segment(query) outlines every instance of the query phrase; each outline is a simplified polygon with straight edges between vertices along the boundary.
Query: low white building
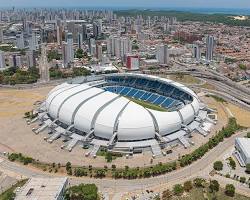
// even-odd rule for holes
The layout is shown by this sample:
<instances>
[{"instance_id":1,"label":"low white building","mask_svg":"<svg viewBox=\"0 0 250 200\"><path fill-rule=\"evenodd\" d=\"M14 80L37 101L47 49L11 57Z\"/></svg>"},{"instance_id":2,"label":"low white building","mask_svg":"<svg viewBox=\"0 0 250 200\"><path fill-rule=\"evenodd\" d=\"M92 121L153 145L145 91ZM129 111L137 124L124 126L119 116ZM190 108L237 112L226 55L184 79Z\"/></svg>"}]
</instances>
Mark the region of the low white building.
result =
<instances>
[{"instance_id":1,"label":"low white building","mask_svg":"<svg viewBox=\"0 0 250 200\"><path fill-rule=\"evenodd\" d=\"M64 178L33 178L29 179L27 183L18 191L16 191L16 195L15 200L62 200L64 199L63 195L65 190L68 183L68 179L66 177Z\"/></svg>"},{"instance_id":2,"label":"low white building","mask_svg":"<svg viewBox=\"0 0 250 200\"><path fill-rule=\"evenodd\" d=\"M247 166L245 165L250 164L250 138L236 138L235 141L235 147L236 151L235 154L241 166Z\"/></svg>"}]
</instances>

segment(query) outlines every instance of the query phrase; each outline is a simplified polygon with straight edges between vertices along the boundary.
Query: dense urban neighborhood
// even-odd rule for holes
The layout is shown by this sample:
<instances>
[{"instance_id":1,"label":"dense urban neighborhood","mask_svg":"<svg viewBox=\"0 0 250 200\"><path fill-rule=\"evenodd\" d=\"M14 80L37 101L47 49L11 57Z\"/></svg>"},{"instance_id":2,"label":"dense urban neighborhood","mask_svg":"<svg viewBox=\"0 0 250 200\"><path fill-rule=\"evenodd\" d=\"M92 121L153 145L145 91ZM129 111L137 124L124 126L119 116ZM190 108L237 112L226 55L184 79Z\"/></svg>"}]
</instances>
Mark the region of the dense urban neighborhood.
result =
<instances>
[{"instance_id":1,"label":"dense urban neighborhood","mask_svg":"<svg viewBox=\"0 0 250 200\"><path fill-rule=\"evenodd\" d=\"M45 200L151 200L217 200L246 200L250 198L250 14L207 13L158 9L103 9L67 8L25 8L13 7L0 9L0 200L24 200L28 199Z\"/></svg>"}]
</instances>

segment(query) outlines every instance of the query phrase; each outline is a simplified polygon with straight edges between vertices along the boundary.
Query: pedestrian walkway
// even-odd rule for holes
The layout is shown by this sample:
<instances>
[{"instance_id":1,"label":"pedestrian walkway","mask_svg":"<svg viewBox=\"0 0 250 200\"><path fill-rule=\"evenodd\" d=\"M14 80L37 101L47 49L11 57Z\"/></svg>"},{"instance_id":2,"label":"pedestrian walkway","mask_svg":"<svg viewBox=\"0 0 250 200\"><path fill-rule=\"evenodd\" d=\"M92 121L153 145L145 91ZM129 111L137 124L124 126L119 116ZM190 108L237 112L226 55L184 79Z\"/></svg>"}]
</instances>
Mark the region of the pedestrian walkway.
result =
<instances>
[{"instance_id":1,"label":"pedestrian walkway","mask_svg":"<svg viewBox=\"0 0 250 200\"><path fill-rule=\"evenodd\" d=\"M92 157L96 156L96 154L98 151L100 147L100 145L94 145L93 149L91 150L90 155Z\"/></svg>"},{"instance_id":2,"label":"pedestrian walkway","mask_svg":"<svg viewBox=\"0 0 250 200\"><path fill-rule=\"evenodd\" d=\"M158 157L162 155L162 152L160 146L157 144L153 145L151 147L152 152L155 157Z\"/></svg>"},{"instance_id":3,"label":"pedestrian walkway","mask_svg":"<svg viewBox=\"0 0 250 200\"><path fill-rule=\"evenodd\" d=\"M181 136L178 138L181 143L183 144L184 148L186 148L190 147L190 145L188 141L184 136Z\"/></svg>"}]
</instances>

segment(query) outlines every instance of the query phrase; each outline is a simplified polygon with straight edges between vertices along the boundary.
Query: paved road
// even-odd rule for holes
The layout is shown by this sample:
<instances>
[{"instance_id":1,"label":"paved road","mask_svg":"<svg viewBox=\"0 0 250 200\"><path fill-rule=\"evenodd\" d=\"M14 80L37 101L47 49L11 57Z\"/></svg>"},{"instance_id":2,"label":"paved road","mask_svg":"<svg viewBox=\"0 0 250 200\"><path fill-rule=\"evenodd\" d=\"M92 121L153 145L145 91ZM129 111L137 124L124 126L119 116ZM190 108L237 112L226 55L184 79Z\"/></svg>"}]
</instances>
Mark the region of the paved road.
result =
<instances>
[{"instance_id":1,"label":"paved road","mask_svg":"<svg viewBox=\"0 0 250 200\"><path fill-rule=\"evenodd\" d=\"M70 184L73 185L81 183L95 183L99 187L102 192L112 193L115 194L119 193L119 195L127 192L131 192L137 190L144 190L147 188L154 188L157 186L169 186L199 176L208 177L209 170L211 169L213 163L217 158L221 156L234 145L234 139L240 136L244 136L249 130L242 131L225 140L216 147L210 151L203 157L199 160L195 162L191 165L176 171L163 175L146 179L126 180L121 179L117 180L109 179L78 178L74 177L70 178ZM49 174L17 164L3 159L0 163L0 171L3 171L10 175L15 176L32 177L36 176L43 177L55 176L50 174Z\"/></svg>"},{"instance_id":2,"label":"paved road","mask_svg":"<svg viewBox=\"0 0 250 200\"><path fill-rule=\"evenodd\" d=\"M122 191L131 191L137 189L137 190L144 189L148 187L154 187L157 185L162 184L172 185L176 183L181 182L199 176L207 176L209 171L211 168L213 163L216 159L222 155L234 145L234 139L239 136L244 136L248 131L243 131L238 133L227 139L222 143L221 143L216 147L199 160L195 162L189 166L164 175L150 178L146 179L126 180L113 180L105 179L101 180L83 179L78 179L72 178L70 182L73 184L77 184L83 180L94 182L101 188L106 189L110 188L114 188L117 192Z\"/></svg>"},{"instance_id":3,"label":"paved road","mask_svg":"<svg viewBox=\"0 0 250 200\"><path fill-rule=\"evenodd\" d=\"M17 181L16 179L0 172L0 194L4 191L6 190L16 183Z\"/></svg>"}]
</instances>

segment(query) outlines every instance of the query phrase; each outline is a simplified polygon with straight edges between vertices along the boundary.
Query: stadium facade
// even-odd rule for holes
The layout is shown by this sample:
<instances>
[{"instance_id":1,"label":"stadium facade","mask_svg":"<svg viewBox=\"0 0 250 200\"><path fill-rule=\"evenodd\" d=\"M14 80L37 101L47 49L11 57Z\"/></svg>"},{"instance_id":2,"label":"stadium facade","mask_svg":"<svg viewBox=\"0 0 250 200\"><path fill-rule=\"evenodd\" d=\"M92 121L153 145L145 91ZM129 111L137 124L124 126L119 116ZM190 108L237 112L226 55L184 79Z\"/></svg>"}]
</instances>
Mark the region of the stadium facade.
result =
<instances>
[{"instance_id":1,"label":"stadium facade","mask_svg":"<svg viewBox=\"0 0 250 200\"><path fill-rule=\"evenodd\" d=\"M161 153L161 149L175 142L179 142L186 147L190 146L191 142L189 137L194 131L206 136L208 132L203 129L204 125L210 123L214 123L207 115L210 110L200 102L199 98L192 90L181 84L170 80L148 75L127 73L123 73L92 77L84 77L59 85L50 91L45 101L40 106L38 110L38 118L41 122L39 127L33 131L38 133L47 129L49 136L44 138L49 142L52 142L59 137L63 137L66 142L62 147L71 151L73 147L77 144L90 147L89 154L94 156L100 147L105 147L112 151L128 153L140 152L145 148L150 148L155 156ZM154 104L164 109L160 111L147 108L135 103L139 101Z\"/></svg>"}]
</instances>

